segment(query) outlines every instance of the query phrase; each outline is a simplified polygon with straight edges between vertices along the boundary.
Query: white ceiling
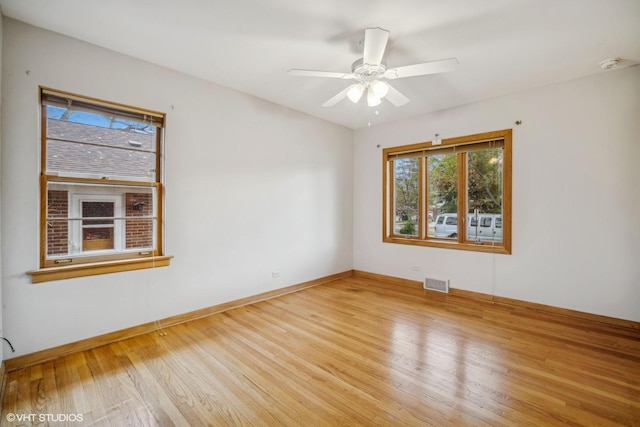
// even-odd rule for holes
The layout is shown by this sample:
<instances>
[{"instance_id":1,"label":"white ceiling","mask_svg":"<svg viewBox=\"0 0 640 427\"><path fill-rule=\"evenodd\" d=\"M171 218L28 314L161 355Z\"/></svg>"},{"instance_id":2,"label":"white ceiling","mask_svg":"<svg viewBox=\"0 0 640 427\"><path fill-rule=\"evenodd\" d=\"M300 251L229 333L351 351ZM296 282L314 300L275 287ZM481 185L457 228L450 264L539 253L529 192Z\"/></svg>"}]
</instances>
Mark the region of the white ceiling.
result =
<instances>
[{"instance_id":1,"label":"white ceiling","mask_svg":"<svg viewBox=\"0 0 640 427\"><path fill-rule=\"evenodd\" d=\"M606 58L622 58L621 66L640 64L640 0L298 0L119 0L99 1L77 0L0 0L1 12L6 16L182 72L354 129L451 107L602 72L598 64ZM347 80L291 76L286 70L294 68L349 72L352 63L362 56L363 29L380 26L391 33L384 59L390 68L452 57L458 57L460 65L454 72L394 80L393 85L411 100L406 106L394 107L385 101L378 107L367 107L364 98L356 105L345 99L335 107L327 108L320 105L352 82Z\"/></svg>"}]
</instances>

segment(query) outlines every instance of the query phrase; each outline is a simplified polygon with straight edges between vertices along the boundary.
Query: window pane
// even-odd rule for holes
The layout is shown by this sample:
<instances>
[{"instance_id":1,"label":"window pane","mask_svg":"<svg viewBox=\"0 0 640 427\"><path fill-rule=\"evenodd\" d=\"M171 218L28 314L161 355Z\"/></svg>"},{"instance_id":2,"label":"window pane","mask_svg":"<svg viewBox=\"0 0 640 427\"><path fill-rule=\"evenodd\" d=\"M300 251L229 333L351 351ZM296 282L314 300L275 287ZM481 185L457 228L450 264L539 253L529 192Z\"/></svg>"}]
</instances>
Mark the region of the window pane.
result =
<instances>
[{"instance_id":1,"label":"window pane","mask_svg":"<svg viewBox=\"0 0 640 427\"><path fill-rule=\"evenodd\" d=\"M156 157L155 153L127 150L106 146L100 146L55 140L47 140L47 174L55 173L61 176L87 177L134 180L139 181L154 181Z\"/></svg>"},{"instance_id":2,"label":"window pane","mask_svg":"<svg viewBox=\"0 0 640 427\"><path fill-rule=\"evenodd\" d=\"M457 211L458 197L457 174L457 154L441 154L427 157L428 202L430 212L437 219L433 231L433 236L440 238L451 238L453 239L457 237Z\"/></svg>"},{"instance_id":3,"label":"window pane","mask_svg":"<svg viewBox=\"0 0 640 427\"><path fill-rule=\"evenodd\" d=\"M75 258L84 255L95 255L97 251L112 253L155 250L158 219L155 215L156 188L106 184L102 185L49 181L47 187L46 250L46 259L53 259L72 256Z\"/></svg>"},{"instance_id":4,"label":"window pane","mask_svg":"<svg viewBox=\"0 0 640 427\"><path fill-rule=\"evenodd\" d=\"M84 201L82 204L82 218L101 218L94 220L83 220L83 226L89 226L99 224L109 224L113 225L113 219L106 219L105 217L114 218L115 204L112 202L90 202Z\"/></svg>"},{"instance_id":5,"label":"window pane","mask_svg":"<svg viewBox=\"0 0 640 427\"><path fill-rule=\"evenodd\" d=\"M502 178L503 148L491 148L467 153L467 205L470 218L466 232L466 240L502 242L502 211L503 185Z\"/></svg>"},{"instance_id":6,"label":"window pane","mask_svg":"<svg viewBox=\"0 0 640 427\"><path fill-rule=\"evenodd\" d=\"M47 105L47 133L46 162L47 174L56 173L63 176L82 176L118 178L151 181L155 181L156 149L156 129L153 125L81 111L75 111Z\"/></svg>"},{"instance_id":7,"label":"window pane","mask_svg":"<svg viewBox=\"0 0 640 427\"><path fill-rule=\"evenodd\" d=\"M394 161L394 210L395 214L394 225L394 234L398 234L415 236L418 232L418 158L410 158Z\"/></svg>"},{"instance_id":8,"label":"window pane","mask_svg":"<svg viewBox=\"0 0 640 427\"><path fill-rule=\"evenodd\" d=\"M108 146L128 148L136 148L147 151L155 151L155 126L142 124L137 122L116 118L106 117L97 113L81 112L64 109L57 107L47 106L47 138L70 141L91 143Z\"/></svg>"},{"instance_id":9,"label":"window pane","mask_svg":"<svg viewBox=\"0 0 640 427\"><path fill-rule=\"evenodd\" d=\"M82 208L82 218L100 218L93 220L82 220L82 251L114 249L114 220L115 204L112 202L85 202L81 202Z\"/></svg>"},{"instance_id":10,"label":"window pane","mask_svg":"<svg viewBox=\"0 0 640 427\"><path fill-rule=\"evenodd\" d=\"M114 227L104 228L99 228L93 227L91 228L83 228L82 249L84 251L107 250L114 249Z\"/></svg>"}]
</instances>

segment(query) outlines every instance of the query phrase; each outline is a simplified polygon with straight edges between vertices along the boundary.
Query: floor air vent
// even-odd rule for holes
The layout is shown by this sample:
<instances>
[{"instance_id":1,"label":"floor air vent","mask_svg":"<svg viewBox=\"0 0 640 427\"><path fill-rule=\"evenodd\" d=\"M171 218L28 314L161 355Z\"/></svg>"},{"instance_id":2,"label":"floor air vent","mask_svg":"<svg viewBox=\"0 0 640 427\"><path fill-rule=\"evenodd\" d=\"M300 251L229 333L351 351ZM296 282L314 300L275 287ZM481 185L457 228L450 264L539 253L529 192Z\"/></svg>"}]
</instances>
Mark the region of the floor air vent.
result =
<instances>
[{"instance_id":1,"label":"floor air vent","mask_svg":"<svg viewBox=\"0 0 640 427\"><path fill-rule=\"evenodd\" d=\"M436 291L446 293L448 293L449 287L449 280L444 280L432 278L424 278L424 289Z\"/></svg>"}]
</instances>

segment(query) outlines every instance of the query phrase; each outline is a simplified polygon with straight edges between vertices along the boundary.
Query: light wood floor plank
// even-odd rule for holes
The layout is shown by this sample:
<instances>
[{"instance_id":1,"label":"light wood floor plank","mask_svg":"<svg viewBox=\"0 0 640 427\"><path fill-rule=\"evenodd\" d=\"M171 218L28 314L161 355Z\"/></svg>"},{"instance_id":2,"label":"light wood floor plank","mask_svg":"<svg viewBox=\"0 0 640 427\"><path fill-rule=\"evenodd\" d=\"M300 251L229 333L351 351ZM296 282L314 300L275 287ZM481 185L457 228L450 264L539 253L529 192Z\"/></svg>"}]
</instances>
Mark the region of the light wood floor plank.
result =
<instances>
[{"instance_id":1,"label":"light wood floor plank","mask_svg":"<svg viewBox=\"0 0 640 427\"><path fill-rule=\"evenodd\" d=\"M140 336L7 373L0 426L15 426L5 418L9 414L81 413L85 421L69 425L114 426L258 425L297 426L333 426L337 425L478 426L640 426L640 330L537 309L432 292L361 277L348 277Z\"/></svg>"}]
</instances>

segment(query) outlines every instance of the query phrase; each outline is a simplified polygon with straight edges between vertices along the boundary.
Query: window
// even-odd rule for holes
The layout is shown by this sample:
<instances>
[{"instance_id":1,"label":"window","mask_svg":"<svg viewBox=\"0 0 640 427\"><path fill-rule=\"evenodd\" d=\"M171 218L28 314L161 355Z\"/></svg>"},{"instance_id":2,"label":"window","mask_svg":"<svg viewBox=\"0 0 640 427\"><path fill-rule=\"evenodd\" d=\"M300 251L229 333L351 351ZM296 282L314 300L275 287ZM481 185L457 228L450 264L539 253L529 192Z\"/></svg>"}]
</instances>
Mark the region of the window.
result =
<instances>
[{"instance_id":1,"label":"window","mask_svg":"<svg viewBox=\"0 0 640 427\"><path fill-rule=\"evenodd\" d=\"M384 242L511 254L511 157L512 133L510 129L443 140L438 146L430 142L383 149L383 238Z\"/></svg>"},{"instance_id":2,"label":"window","mask_svg":"<svg viewBox=\"0 0 640 427\"><path fill-rule=\"evenodd\" d=\"M491 227L492 218L490 217L482 217L480 220L480 226L483 227Z\"/></svg>"},{"instance_id":3,"label":"window","mask_svg":"<svg viewBox=\"0 0 640 427\"><path fill-rule=\"evenodd\" d=\"M43 88L40 93L41 105L41 168L40 269L29 273L35 282L168 265L170 257L164 256L162 246L162 132L164 125L164 114L93 99Z\"/></svg>"}]
</instances>

